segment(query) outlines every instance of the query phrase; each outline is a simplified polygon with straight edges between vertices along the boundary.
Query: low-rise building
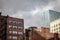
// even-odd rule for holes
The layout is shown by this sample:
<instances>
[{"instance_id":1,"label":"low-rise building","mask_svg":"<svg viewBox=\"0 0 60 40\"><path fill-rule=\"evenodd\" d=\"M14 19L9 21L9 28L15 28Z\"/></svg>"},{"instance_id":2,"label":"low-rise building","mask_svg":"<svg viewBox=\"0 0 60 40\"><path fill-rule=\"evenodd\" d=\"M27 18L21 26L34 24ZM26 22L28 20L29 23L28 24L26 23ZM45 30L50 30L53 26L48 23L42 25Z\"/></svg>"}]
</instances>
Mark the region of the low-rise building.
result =
<instances>
[{"instance_id":1,"label":"low-rise building","mask_svg":"<svg viewBox=\"0 0 60 40\"><path fill-rule=\"evenodd\" d=\"M53 39L53 40L60 39L59 35L60 36L60 34L57 33L57 34L54 33L50 33L50 29L46 27L42 27L39 29L35 27L30 27L28 30L29 30L28 35L29 35L29 40L52 40ZM58 34L58 35L57 34Z\"/></svg>"},{"instance_id":2,"label":"low-rise building","mask_svg":"<svg viewBox=\"0 0 60 40\"><path fill-rule=\"evenodd\" d=\"M60 19L58 19L50 23L50 33L56 33L60 34Z\"/></svg>"}]
</instances>

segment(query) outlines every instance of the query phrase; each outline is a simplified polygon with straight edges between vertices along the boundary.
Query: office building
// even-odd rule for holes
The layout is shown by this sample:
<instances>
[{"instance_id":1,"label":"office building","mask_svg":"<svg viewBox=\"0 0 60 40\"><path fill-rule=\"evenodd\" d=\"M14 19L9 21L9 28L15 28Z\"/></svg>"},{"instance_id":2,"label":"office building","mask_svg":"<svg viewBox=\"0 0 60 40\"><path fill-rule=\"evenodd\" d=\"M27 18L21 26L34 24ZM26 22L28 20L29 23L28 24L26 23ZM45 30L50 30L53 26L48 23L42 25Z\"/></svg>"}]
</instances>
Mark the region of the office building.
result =
<instances>
[{"instance_id":1,"label":"office building","mask_svg":"<svg viewBox=\"0 0 60 40\"><path fill-rule=\"evenodd\" d=\"M22 19L12 17L6 16L2 16L0 12L0 40L23 40L24 38L24 20Z\"/></svg>"},{"instance_id":2,"label":"office building","mask_svg":"<svg viewBox=\"0 0 60 40\"><path fill-rule=\"evenodd\" d=\"M49 12L50 24L50 32L53 33L60 33L59 30L60 30L59 27L60 21L59 23L60 19L60 12L55 12L57 11L50 10Z\"/></svg>"}]
</instances>

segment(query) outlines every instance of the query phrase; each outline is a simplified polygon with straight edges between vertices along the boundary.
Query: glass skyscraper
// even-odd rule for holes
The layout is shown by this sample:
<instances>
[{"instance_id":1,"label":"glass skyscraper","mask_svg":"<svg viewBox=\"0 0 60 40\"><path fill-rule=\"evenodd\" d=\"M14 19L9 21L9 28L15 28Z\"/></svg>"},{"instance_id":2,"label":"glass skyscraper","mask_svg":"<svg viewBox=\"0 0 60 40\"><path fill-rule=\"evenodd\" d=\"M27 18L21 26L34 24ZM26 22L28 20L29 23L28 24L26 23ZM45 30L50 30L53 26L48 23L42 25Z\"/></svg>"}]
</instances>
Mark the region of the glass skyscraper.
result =
<instances>
[{"instance_id":1,"label":"glass skyscraper","mask_svg":"<svg viewBox=\"0 0 60 40\"><path fill-rule=\"evenodd\" d=\"M44 12L42 17L43 23L43 25L49 27L51 22L54 22L52 21L56 20L60 18L60 12L55 11L51 10L46 11Z\"/></svg>"},{"instance_id":2,"label":"glass skyscraper","mask_svg":"<svg viewBox=\"0 0 60 40\"><path fill-rule=\"evenodd\" d=\"M60 12L55 11L51 10L49 10L49 12L50 22L51 22L60 18Z\"/></svg>"}]
</instances>

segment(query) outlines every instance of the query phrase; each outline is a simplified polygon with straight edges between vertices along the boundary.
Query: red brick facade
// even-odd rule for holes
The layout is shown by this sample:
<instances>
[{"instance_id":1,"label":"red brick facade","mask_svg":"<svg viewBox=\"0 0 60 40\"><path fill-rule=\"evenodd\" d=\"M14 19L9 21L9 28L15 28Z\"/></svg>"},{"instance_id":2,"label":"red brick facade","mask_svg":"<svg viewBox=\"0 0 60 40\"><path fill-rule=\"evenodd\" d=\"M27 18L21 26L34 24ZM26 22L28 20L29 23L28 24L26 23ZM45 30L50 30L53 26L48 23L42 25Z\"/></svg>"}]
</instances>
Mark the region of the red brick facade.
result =
<instances>
[{"instance_id":1,"label":"red brick facade","mask_svg":"<svg viewBox=\"0 0 60 40\"><path fill-rule=\"evenodd\" d=\"M15 18L7 16L4 16L0 15L0 40L24 40L24 20L22 19Z\"/></svg>"},{"instance_id":2,"label":"red brick facade","mask_svg":"<svg viewBox=\"0 0 60 40\"><path fill-rule=\"evenodd\" d=\"M11 18L13 17L9 17L7 18L8 22L7 20L7 39L8 40L10 39L8 37L11 36L13 37L14 36L18 37L17 38L17 40L23 40L24 34L24 20L23 19ZM9 34L8 31L12 31L21 32L23 33L23 35L19 34ZM23 29L10 28L8 26L10 25L20 27ZM10 20L17 22L21 22L21 24L13 23L9 23L9 21L12 21ZM12 40L12 39L11 38L11 40Z\"/></svg>"},{"instance_id":3,"label":"red brick facade","mask_svg":"<svg viewBox=\"0 0 60 40\"><path fill-rule=\"evenodd\" d=\"M42 27L41 30L42 31L36 31L39 30L35 28L37 27L33 28L35 27L30 27L32 28L28 28L30 29L29 34L29 40L60 40L59 35L60 37L59 33L58 35L50 33L49 30L49 28Z\"/></svg>"},{"instance_id":4,"label":"red brick facade","mask_svg":"<svg viewBox=\"0 0 60 40\"><path fill-rule=\"evenodd\" d=\"M36 28L32 27L28 29L30 29L29 35L29 39L32 40L46 40L43 36L39 35L38 31L34 30L37 28L35 27Z\"/></svg>"}]
</instances>

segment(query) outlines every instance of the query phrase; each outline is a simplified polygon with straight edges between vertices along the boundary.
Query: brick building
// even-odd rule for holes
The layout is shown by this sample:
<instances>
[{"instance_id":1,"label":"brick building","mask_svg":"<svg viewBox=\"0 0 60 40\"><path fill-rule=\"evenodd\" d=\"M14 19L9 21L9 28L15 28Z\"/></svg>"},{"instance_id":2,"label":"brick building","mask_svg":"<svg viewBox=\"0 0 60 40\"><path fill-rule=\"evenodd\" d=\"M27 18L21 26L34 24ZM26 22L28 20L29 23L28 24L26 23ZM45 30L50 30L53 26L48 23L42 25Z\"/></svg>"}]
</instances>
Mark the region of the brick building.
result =
<instances>
[{"instance_id":1,"label":"brick building","mask_svg":"<svg viewBox=\"0 0 60 40\"><path fill-rule=\"evenodd\" d=\"M0 12L0 40L23 40L24 38L24 20L22 19L15 18L7 16L2 16Z\"/></svg>"},{"instance_id":2,"label":"brick building","mask_svg":"<svg viewBox=\"0 0 60 40\"><path fill-rule=\"evenodd\" d=\"M47 39L50 40L60 40L60 38L57 36L59 36L58 33L54 33L54 37Z\"/></svg>"},{"instance_id":3,"label":"brick building","mask_svg":"<svg viewBox=\"0 0 60 40\"><path fill-rule=\"evenodd\" d=\"M43 36L39 35L39 32L38 34L39 31L36 31L37 27L31 27L28 29L28 33L26 33L28 36L29 37L25 40L29 39L27 40L46 40Z\"/></svg>"},{"instance_id":4,"label":"brick building","mask_svg":"<svg viewBox=\"0 0 60 40\"><path fill-rule=\"evenodd\" d=\"M53 33L50 33L50 29L46 27L42 27L38 30L40 30L39 33L40 35L47 39L54 37Z\"/></svg>"},{"instance_id":5,"label":"brick building","mask_svg":"<svg viewBox=\"0 0 60 40\"><path fill-rule=\"evenodd\" d=\"M56 33L50 33L50 29L45 27L41 27L39 32L38 33L45 38L47 39L45 40L60 40L60 34Z\"/></svg>"},{"instance_id":6,"label":"brick building","mask_svg":"<svg viewBox=\"0 0 60 40\"><path fill-rule=\"evenodd\" d=\"M50 29L45 27L42 27L39 29L35 27L31 27L27 30L29 30L28 33L28 39L31 40L60 40L60 34L59 34L53 33L55 34L51 33L50 34Z\"/></svg>"}]
</instances>

